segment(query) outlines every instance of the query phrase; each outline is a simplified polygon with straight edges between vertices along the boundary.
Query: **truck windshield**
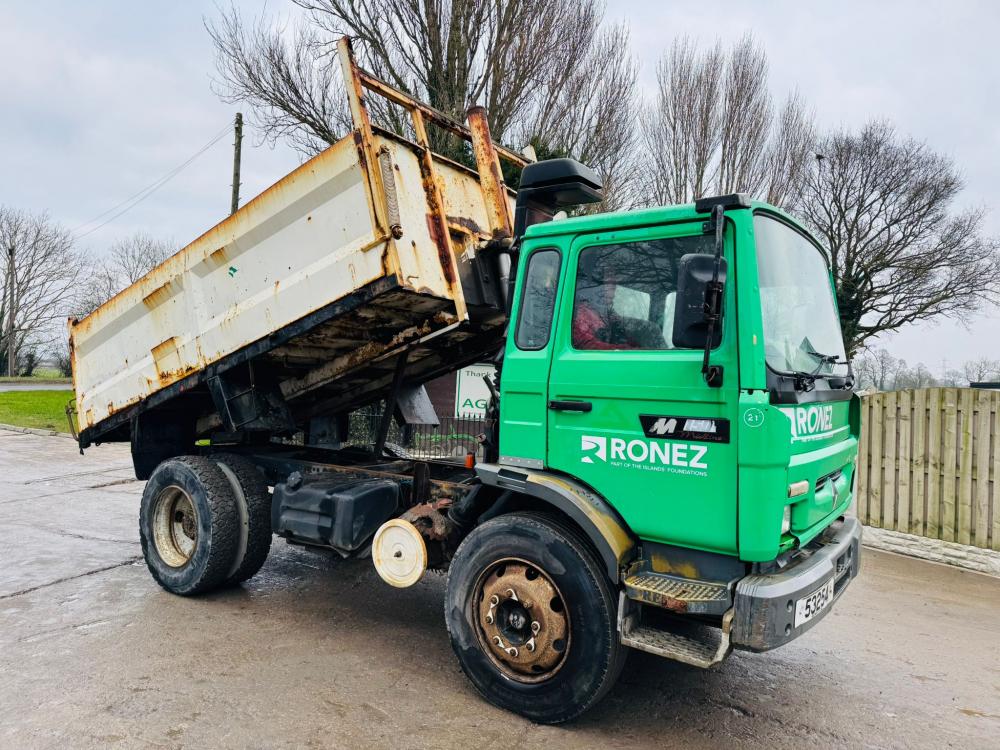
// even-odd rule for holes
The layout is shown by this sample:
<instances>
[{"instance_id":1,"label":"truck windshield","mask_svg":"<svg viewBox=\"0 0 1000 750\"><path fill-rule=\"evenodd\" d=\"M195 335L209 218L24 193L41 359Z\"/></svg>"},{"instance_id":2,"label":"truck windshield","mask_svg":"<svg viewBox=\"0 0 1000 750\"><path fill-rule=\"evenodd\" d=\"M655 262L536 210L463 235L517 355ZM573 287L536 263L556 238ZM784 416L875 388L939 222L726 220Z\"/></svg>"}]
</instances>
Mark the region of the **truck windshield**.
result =
<instances>
[{"instance_id":1,"label":"truck windshield","mask_svg":"<svg viewBox=\"0 0 1000 750\"><path fill-rule=\"evenodd\" d=\"M837 364L845 360L845 351L827 265L820 251L806 237L782 222L764 214L754 216L766 362L773 370L784 372L805 372L820 375L832 374Z\"/></svg>"}]
</instances>

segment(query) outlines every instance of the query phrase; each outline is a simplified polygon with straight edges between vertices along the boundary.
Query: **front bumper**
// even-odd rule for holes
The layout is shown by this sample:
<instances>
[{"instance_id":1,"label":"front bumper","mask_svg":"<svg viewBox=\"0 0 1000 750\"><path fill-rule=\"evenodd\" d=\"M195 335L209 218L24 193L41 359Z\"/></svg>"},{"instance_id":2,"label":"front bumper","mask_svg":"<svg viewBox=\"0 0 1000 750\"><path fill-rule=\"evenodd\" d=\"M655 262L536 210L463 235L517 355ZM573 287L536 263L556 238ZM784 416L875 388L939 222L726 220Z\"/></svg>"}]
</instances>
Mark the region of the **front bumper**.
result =
<instances>
[{"instance_id":1,"label":"front bumper","mask_svg":"<svg viewBox=\"0 0 1000 750\"><path fill-rule=\"evenodd\" d=\"M807 548L809 556L787 568L774 573L751 575L739 581L736 586L731 639L736 648L753 651L766 651L782 645L798 637L823 619L860 569L861 524L854 518L842 518L834 523ZM833 599L823 610L796 628L794 624L796 602L826 584L831 579L835 580Z\"/></svg>"}]
</instances>

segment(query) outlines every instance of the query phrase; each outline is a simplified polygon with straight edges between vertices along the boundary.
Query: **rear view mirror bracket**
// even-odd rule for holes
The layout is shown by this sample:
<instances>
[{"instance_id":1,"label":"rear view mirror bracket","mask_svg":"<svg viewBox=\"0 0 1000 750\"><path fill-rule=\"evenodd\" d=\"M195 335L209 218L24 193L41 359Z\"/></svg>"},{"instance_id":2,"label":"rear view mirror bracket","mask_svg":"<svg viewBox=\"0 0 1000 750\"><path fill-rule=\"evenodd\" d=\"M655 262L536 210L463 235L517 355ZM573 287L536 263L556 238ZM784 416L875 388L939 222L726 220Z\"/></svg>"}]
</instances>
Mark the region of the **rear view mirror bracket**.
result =
<instances>
[{"instance_id":1,"label":"rear view mirror bracket","mask_svg":"<svg viewBox=\"0 0 1000 750\"><path fill-rule=\"evenodd\" d=\"M705 226L715 234L715 252L710 255L703 253L692 253L684 255L679 262L677 272L677 293L672 338L673 345L678 348L703 349L702 376L709 387L717 388L723 385L723 366L710 363L710 351L721 343L721 322L727 266L723 253L723 230L724 226L723 205L712 206L713 220Z\"/></svg>"},{"instance_id":2,"label":"rear view mirror bracket","mask_svg":"<svg viewBox=\"0 0 1000 750\"><path fill-rule=\"evenodd\" d=\"M723 283L720 279L720 270L724 245L724 204L717 204L712 207L715 240L714 267L711 281L706 285L704 308L704 314L707 326L702 369L702 373L707 385L714 388L721 387L723 382L723 366L710 364L710 354L715 336L715 331L721 315L722 303Z\"/></svg>"}]
</instances>

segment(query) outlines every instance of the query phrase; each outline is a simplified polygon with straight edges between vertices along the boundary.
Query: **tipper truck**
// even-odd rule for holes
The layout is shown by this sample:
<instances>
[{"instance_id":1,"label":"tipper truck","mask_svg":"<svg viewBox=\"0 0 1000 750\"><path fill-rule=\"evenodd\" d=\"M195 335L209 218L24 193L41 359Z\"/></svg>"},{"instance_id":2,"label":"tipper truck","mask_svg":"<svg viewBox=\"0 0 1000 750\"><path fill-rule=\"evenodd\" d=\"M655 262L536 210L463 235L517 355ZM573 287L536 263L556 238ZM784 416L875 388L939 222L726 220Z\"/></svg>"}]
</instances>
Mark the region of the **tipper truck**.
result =
<instances>
[{"instance_id":1,"label":"tipper truck","mask_svg":"<svg viewBox=\"0 0 1000 750\"><path fill-rule=\"evenodd\" d=\"M349 558L369 558L388 585L410 587L428 570L446 571L445 620L460 667L486 700L538 722L559 723L581 715L614 685L629 647L708 669L734 650L768 651L800 636L825 617L859 570L861 529L848 512L854 493L860 412L845 354L831 274L819 242L783 210L738 194L699 199L692 204L612 213L586 213L585 207L602 200L602 182L590 168L566 158L535 162L491 141L483 109L471 108L466 127L358 68L346 38L339 45L353 130L70 328L80 448L111 441L130 441L136 476L146 482L139 519L142 548L151 575L170 593L192 595L246 581L263 566L273 535ZM478 361L496 365L478 453L434 461L409 454L386 439L393 424L434 422L424 383ZM381 409L375 431L364 446L345 442L352 414L365 407ZM409 116L402 135L373 125L374 97ZM431 146L464 143L446 159Z\"/></svg>"}]
</instances>

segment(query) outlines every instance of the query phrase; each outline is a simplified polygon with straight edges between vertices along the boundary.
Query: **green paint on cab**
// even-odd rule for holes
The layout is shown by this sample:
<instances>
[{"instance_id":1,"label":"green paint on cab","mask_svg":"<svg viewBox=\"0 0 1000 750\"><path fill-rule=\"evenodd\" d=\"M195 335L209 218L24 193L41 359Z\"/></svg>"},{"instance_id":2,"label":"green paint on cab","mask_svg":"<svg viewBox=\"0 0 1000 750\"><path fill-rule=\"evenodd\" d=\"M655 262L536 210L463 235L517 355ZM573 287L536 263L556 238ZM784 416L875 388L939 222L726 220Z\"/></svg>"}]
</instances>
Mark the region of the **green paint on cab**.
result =
<instances>
[{"instance_id":1,"label":"green paint on cab","mask_svg":"<svg viewBox=\"0 0 1000 750\"><path fill-rule=\"evenodd\" d=\"M724 256L726 267L721 338L709 357L724 370L722 387L709 387L702 374L703 349L675 347L673 340L680 260L686 255L714 253L714 238L706 224L711 217L690 205L573 218L529 227L523 245L501 380L501 463L542 468L580 480L607 500L639 539L738 557L749 562L772 560L782 551L807 543L847 509L852 499L859 423L846 367L830 273L819 245L797 221L770 205L754 202L725 212ZM801 493L789 498L792 485Z\"/></svg>"}]
</instances>

